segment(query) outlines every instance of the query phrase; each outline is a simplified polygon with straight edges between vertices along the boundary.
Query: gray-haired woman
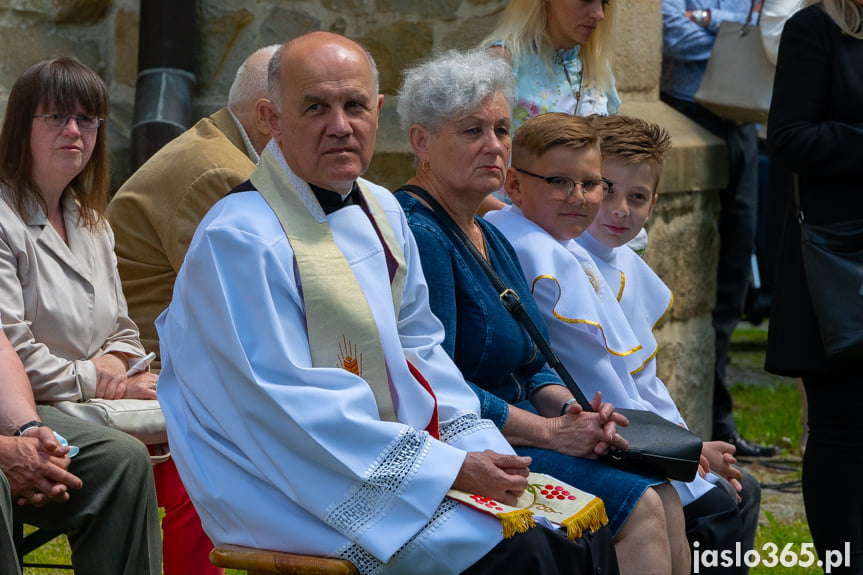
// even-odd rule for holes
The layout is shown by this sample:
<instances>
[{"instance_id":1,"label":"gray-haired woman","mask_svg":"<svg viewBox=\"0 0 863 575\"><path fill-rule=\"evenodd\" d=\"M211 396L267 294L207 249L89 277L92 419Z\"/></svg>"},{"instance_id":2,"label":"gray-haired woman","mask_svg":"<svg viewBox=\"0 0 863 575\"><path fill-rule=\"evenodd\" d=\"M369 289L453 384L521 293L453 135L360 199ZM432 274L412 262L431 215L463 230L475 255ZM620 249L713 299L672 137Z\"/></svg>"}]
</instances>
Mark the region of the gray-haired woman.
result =
<instances>
[{"instance_id":1,"label":"gray-haired woman","mask_svg":"<svg viewBox=\"0 0 863 575\"><path fill-rule=\"evenodd\" d=\"M407 72L397 107L403 129L407 131L417 162L416 175L396 194L416 237L429 289L430 307L446 328L444 346L480 399L483 416L496 424L520 454L532 456L531 470L549 474L603 498L622 573L688 573L688 553L680 501L666 480L624 472L595 459L613 444L625 444L615 427L626 420L596 396L592 413L583 413L555 372L546 366L528 334L499 301L497 293L477 261L444 222L415 192L420 187L437 200L509 287L516 291L536 324L546 330L512 247L494 226L475 216L480 203L493 191L502 187L510 155L510 114L514 96L512 69L503 61L481 50L462 53L451 50Z\"/></svg>"}]
</instances>

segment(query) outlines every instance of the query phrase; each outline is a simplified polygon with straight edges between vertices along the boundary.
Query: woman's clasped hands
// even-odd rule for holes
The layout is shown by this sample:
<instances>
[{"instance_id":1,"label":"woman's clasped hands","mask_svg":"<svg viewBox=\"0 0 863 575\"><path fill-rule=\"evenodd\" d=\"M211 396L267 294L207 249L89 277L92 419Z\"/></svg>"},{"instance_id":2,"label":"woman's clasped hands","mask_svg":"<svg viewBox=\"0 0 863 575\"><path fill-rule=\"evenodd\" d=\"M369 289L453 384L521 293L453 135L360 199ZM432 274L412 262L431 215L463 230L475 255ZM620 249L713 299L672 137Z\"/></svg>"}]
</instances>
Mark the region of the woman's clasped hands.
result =
<instances>
[{"instance_id":1,"label":"woman's clasped hands","mask_svg":"<svg viewBox=\"0 0 863 575\"><path fill-rule=\"evenodd\" d=\"M97 381L95 393L95 398L112 399L156 399L156 384L159 376L145 371L127 377L128 359L122 354L111 352L98 357L92 360L97 372Z\"/></svg>"},{"instance_id":2,"label":"woman's clasped hands","mask_svg":"<svg viewBox=\"0 0 863 575\"><path fill-rule=\"evenodd\" d=\"M628 421L625 416L615 411L612 403L602 403L602 394L598 391L590 402L593 412L586 412L576 401L570 404L564 414L559 417L547 419L551 430L551 445L549 449L570 455L595 460L598 456L606 455L611 448L626 450L629 446L627 441L617 433L617 426L628 426Z\"/></svg>"}]
</instances>

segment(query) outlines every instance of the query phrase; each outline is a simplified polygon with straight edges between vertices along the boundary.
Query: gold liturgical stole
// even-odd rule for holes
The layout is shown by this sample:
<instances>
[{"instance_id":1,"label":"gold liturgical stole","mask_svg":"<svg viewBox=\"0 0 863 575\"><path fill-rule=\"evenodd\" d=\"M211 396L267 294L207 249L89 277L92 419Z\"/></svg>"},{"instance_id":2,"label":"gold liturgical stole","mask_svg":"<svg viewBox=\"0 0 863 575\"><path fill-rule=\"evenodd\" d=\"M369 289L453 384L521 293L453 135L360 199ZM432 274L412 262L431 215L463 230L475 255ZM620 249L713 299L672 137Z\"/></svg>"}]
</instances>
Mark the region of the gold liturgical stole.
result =
<instances>
[{"instance_id":1,"label":"gold liturgical stole","mask_svg":"<svg viewBox=\"0 0 863 575\"><path fill-rule=\"evenodd\" d=\"M386 364L373 314L350 265L336 244L327 221L319 222L304 204L282 167L268 148L261 155L261 161L249 179L277 216L289 240L295 255L302 286L310 353L313 367L341 367L363 378L373 390L381 420L396 421ZM405 260L383 209L373 194L363 183L359 182L360 193L370 212L380 235L398 265L391 286L394 311L398 318L405 277Z\"/></svg>"}]
</instances>

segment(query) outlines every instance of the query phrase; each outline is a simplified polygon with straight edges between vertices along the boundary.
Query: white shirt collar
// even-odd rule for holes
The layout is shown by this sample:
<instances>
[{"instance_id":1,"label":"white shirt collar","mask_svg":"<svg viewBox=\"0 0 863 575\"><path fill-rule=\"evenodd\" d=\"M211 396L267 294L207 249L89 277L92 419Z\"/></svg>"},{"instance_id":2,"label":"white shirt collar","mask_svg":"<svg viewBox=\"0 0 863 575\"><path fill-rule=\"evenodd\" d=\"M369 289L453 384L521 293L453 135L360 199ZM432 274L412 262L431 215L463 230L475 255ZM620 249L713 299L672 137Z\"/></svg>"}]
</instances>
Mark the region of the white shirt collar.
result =
<instances>
[{"instance_id":1,"label":"white shirt collar","mask_svg":"<svg viewBox=\"0 0 863 575\"><path fill-rule=\"evenodd\" d=\"M280 168L284 171L300 199L310 212L317 222L322 223L327 221L327 217L310 187L308 183L294 173L287 163L278 142L272 138L266 146L275 159Z\"/></svg>"},{"instance_id":2,"label":"white shirt collar","mask_svg":"<svg viewBox=\"0 0 863 575\"><path fill-rule=\"evenodd\" d=\"M227 109L230 115L240 133L244 143L248 157L257 165L259 163L260 157L253 145L243 125L238 118L229 107Z\"/></svg>"}]
</instances>

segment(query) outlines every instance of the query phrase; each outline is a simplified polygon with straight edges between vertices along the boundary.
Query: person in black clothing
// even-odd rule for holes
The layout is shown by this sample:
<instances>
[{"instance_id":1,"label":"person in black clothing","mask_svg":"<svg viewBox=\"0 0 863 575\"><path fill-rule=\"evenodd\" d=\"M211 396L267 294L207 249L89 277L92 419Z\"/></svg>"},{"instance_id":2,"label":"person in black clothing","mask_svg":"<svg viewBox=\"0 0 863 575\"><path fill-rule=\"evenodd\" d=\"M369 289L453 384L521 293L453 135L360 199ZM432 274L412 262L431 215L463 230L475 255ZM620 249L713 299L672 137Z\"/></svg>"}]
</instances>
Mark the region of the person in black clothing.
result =
<instances>
[{"instance_id":1,"label":"person in black clothing","mask_svg":"<svg viewBox=\"0 0 863 575\"><path fill-rule=\"evenodd\" d=\"M863 449L863 361L835 362L826 358L802 263L800 237L792 185L787 184L788 178L771 179L771 204L785 215L780 225L768 230L777 248L766 362L767 371L802 378L808 398L810 434L803 462L803 496L815 548L823 561L827 550L844 551L846 542L850 544L850 567L833 568L834 573L863 573ZM769 120L768 144L772 161L780 168L799 177L800 206L807 222L820 224L863 219L861 168L863 153L863 0L823 0L796 13L786 24L781 40Z\"/></svg>"}]
</instances>

